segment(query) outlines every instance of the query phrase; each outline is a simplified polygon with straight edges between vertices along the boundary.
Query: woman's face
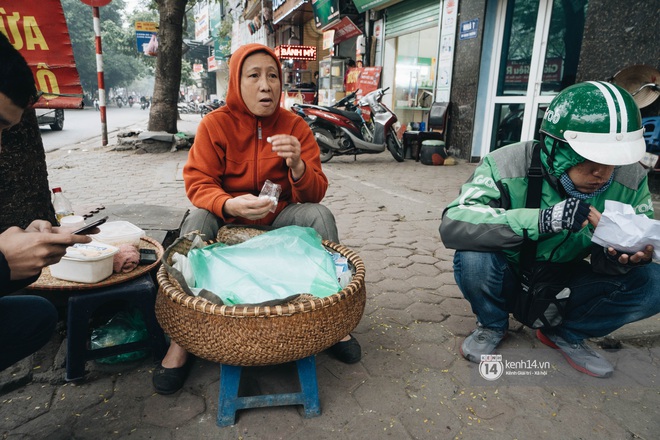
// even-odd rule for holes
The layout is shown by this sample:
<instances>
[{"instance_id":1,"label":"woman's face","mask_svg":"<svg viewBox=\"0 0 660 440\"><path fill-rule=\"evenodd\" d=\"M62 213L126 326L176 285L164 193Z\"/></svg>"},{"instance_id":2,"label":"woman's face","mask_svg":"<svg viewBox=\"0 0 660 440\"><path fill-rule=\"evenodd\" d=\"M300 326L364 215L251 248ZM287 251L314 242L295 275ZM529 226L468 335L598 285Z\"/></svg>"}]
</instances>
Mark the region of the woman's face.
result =
<instances>
[{"instance_id":1,"label":"woman's face","mask_svg":"<svg viewBox=\"0 0 660 440\"><path fill-rule=\"evenodd\" d=\"M567 173L577 190L585 194L589 194L599 189L608 182L614 170L614 166L600 164L587 160L568 169Z\"/></svg>"},{"instance_id":2,"label":"woman's face","mask_svg":"<svg viewBox=\"0 0 660 440\"><path fill-rule=\"evenodd\" d=\"M273 58L269 55L262 52L258 52L247 57L242 66L240 85L242 99L248 108L255 116L262 117L270 116L276 111L281 88L278 66Z\"/></svg>"}]
</instances>

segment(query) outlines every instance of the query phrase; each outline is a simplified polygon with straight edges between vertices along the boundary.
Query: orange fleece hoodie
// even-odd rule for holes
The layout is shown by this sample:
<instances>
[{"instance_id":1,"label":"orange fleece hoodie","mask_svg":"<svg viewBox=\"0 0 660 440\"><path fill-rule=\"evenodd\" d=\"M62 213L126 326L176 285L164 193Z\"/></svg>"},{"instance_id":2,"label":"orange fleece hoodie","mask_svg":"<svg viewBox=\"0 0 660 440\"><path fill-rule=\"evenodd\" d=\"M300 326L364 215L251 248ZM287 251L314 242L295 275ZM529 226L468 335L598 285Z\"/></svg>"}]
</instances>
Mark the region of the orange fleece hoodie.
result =
<instances>
[{"instance_id":1,"label":"orange fleece hoodie","mask_svg":"<svg viewBox=\"0 0 660 440\"><path fill-rule=\"evenodd\" d=\"M321 168L320 151L313 134L303 119L278 105L273 115L263 118L257 117L250 112L242 99L240 85L241 71L245 58L256 52L265 52L276 61L280 74L280 84L282 83L280 62L271 49L259 44L248 44L241 47L232 55L229 66L230 71L226 105L206 115L198 127L194 143L189 153L188 160L183 170L183 175L187 196L196 207L208 210L228 223L249 224L271 224L282 209L291 203L320 202L326 193L328 181ZM224 203L230 198L248 193L258 196L264 183L267 179L282 186L282 190L276 212L256 221L238 217L227 217L223 212ZM271 146L265 139L276 134L287 134L295 136L301 144L301 159L305 162L306 169L302 177L295 182L284 160L271 150Z\"/></svg>"}]
</instances>

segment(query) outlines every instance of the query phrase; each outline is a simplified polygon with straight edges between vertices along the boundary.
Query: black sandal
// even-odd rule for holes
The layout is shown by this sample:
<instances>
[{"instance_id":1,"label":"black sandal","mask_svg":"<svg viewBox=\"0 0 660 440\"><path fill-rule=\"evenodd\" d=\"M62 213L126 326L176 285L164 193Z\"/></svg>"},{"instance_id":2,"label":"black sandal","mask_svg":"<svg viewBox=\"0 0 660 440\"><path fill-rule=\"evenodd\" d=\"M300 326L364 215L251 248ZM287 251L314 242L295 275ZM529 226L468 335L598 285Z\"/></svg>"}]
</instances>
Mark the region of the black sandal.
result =
<instances>
[{"instance_id":1,"label":"black sandal","mask_svg":"<svg viewBox=\"0 0 660 440\"><path fill-rule=\"evenodd\" d=\"M356 338L351 335L348 335L352 337L346 341L341 341L332 346L328 349L333 356L340 361L349 364L357 363L361 358L361 347L359 343Z\"/></svg>"}]
</instances>

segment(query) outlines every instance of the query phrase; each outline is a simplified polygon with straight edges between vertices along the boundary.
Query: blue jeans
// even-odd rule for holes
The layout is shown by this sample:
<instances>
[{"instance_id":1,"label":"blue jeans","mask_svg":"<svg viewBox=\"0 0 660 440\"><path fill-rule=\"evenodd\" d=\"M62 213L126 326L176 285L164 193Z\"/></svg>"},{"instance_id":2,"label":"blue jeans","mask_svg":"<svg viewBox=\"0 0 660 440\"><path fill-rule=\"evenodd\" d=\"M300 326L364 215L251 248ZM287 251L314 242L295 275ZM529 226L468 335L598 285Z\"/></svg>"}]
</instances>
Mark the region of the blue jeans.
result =
<instances>
[{"instance_id":1,"label":"blue jeans","mask_svg":"<svg viewBox=\"0 0 660 440\"><path fill-rule=\"evenodd\" d=\"M605 336L626 324L650 317L660 312L660 264L653 263L631 269L626 275L606 275L594 273L587 264L584 270L579 270L566 282L571 291L568 309L563 323L552 331L570 343L576 343L588 338ZM484 327L505 331L508 327L508 313L506 305L506 294L518 290L519 281L516 273L511 269L504 254L500 252L488 252L456 251L454 258L454 275L457 283L464 296L470 303L479 323Z\"/></svg>"},{"instance_id":2,"label":"blue jeans","mask_svg":"<svg viewBox=\"0 0 660 440\"><path fill-rule=\"evenodd\" d=\"M22 359L37 351L49 341L54 331L58 318L57 310L52 303L42 297L26 295L18 295L14 296L7 296L0 298L0 372Z\"/></svg>"}]
</instances>

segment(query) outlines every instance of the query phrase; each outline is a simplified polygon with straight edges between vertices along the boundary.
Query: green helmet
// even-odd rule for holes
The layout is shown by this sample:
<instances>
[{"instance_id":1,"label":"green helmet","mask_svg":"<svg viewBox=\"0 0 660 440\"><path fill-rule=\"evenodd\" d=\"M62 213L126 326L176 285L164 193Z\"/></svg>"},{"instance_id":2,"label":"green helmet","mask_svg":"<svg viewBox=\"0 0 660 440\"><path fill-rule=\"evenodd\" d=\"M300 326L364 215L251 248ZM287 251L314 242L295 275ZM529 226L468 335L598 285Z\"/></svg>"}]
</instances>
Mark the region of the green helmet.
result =
<instances>
[{"instance_id":1,"label":"green helmet","mask_svg":"<svg viewBox=\"0 0 660 440\"><path fill-rule=\"evenodd\" d=\"M568 143L573 150L584 158L597 163L608 165L627 165L641 160L646 150L640 112L632 96L625 90L618 86L605 82L590 81L573 85L563 90L553 99L544 115L540 131L558 140Z\"/></svg>"}]
</instances>

